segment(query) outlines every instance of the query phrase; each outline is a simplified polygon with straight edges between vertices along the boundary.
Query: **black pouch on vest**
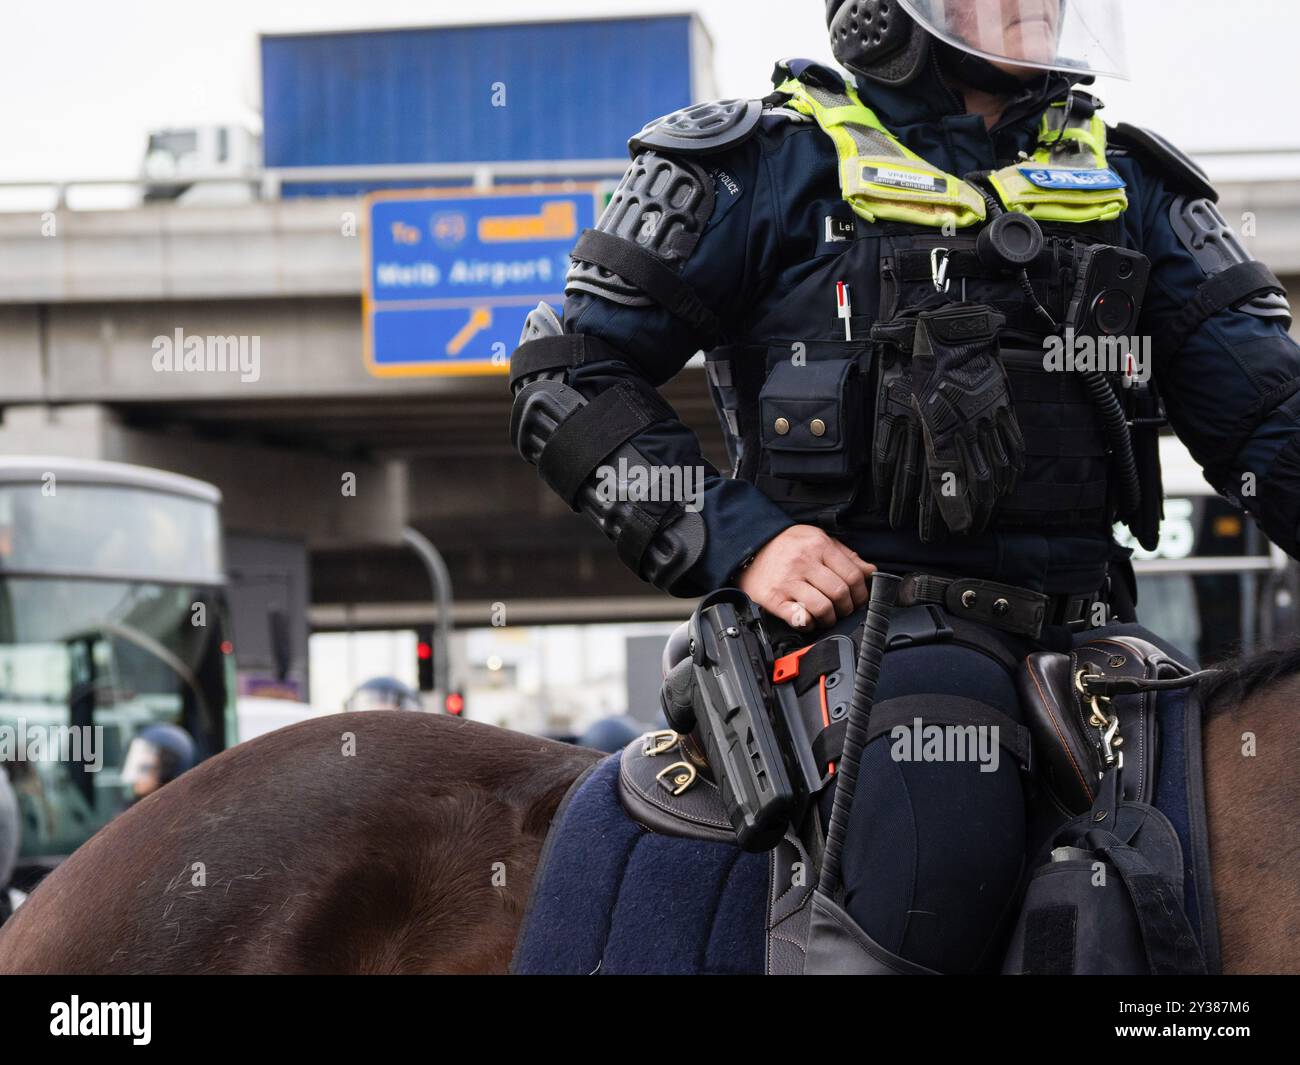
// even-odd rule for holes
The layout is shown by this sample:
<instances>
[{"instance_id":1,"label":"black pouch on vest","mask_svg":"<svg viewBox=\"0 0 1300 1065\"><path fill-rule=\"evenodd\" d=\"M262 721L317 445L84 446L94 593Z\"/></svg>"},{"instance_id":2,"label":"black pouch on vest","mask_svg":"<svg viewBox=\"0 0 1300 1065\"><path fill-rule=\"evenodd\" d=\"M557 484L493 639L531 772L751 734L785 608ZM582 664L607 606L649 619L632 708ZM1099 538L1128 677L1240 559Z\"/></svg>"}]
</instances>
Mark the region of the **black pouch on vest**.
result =
<instances>
[{"instance_id":1,"label":"black pouch on vest","mask_svg":"<svg viewBox=\"0 0 1300 1065\"><path fill-rule=\"evenodd\" d=\"M784 359L771 370L759 396L761 442L772 476L799 481L817 483L846 479L859 471L864 449L864 397L857 359L838 359L797 364Z\"/></svg>"}]
</instances>

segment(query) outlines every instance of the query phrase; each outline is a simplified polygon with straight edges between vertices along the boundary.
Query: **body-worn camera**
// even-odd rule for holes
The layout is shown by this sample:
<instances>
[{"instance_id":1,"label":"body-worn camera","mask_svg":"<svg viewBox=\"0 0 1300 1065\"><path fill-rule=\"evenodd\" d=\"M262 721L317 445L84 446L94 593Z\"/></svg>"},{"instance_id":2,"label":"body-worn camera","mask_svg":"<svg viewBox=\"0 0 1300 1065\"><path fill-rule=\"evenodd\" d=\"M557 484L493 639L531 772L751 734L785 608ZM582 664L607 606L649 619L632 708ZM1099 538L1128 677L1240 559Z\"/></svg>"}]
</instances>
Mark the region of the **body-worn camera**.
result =
<instances>
[{"instance_id":1,"label":"body-worn camera","mask_svg":"<svg viewBox=\"0 0 1300 1065\"><path fill-rule=\"evenodd\" d=\"M1080 260L1078 276L1068 307L1065 325L1077 337L1117 340L1116 352L1125 358L1122 365L1112 367L1111 385L1095 374L1089 385L1128 488L1128 504L1121 516L1143 546L1152 551L1158 543L1163 504L1160 474L1158 429L1164 422L1163 406L1153 380L1149 345L1128 340L1135 336L1150 271L1150 261L1140 253L1104 244L1087 247Z\"/></svg>"},{"instance_id":2,"label":"body-worn camera","mask_svg":"<svg viewBox=\"0 0 1300 1065\"><path fill-rule=\"evenodd\" d=\"M1139 319L1150 270L1149 260L1140 253L1109 245L1088 246L1081 257L1077 280L1069 302L1065 324L1080 336L1107 337L1132 336Z\"/></svg>"}]
</instances>

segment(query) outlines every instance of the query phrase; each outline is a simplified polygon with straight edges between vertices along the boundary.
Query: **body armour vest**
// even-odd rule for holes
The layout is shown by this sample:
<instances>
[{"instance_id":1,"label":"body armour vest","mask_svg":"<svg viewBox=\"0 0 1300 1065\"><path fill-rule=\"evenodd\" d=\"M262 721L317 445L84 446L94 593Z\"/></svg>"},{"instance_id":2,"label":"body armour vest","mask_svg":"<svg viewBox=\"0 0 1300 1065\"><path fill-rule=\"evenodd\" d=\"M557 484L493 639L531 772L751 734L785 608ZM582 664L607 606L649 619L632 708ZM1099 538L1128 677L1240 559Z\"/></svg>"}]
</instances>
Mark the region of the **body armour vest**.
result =
<instances>
[{"instance_id":1,"label":"body armour vest","mask_svg":"<svg viewBox=\"0 0 1300 1065\"><path fill-rule=\"evenodd\" d=\"M854 215L832 236L839 255L821 256L807 279L781 298L824 307L826 294L842 281L854 294L844 339L834 333L834 318L805 337L754 335L706 353L711 392L723 427L734 476L754 483L794 518L834 530L886 527L888 502L872 492L870 459L876 395L882 373L911 353L881 339L883 326L944 300L984 303L1007 318L998 340L1025 446L1025 468L1014 491L1000 500L990 528L1109 535L1118 510L1107 432L1081 375L1052 362L1050 338L1061 333L1087 248L1121 243L1120 217L1127 206L1124 182L1106 163L1106 130L1090 97L1075 95L1044 110L1035 153L997 171L954 177L907 149L839 77L832 85L822 67L777 81L786 108L813 120L836 148L841 193ZM1042 251L1020 271L993 262L977 248L977 237L994 217L1013 211L1031 216L1044 234ZM1095 365L1109 371L1116 396L1123 367Z\"/></svg>"}]
</instances>

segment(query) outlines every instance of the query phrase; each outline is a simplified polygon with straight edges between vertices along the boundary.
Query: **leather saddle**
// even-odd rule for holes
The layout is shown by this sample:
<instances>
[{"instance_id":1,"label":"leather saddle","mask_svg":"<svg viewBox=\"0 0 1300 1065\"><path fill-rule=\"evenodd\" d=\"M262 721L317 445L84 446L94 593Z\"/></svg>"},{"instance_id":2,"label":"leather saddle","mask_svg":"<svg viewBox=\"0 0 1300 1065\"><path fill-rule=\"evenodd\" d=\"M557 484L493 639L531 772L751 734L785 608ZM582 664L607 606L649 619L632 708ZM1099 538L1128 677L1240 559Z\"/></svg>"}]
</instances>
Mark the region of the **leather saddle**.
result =
<instances>
[{"instance_id":1,"label":"leather saddle","mask_svg":"<svg viewBox=\"0 0 1300 1065\"><path fill-rule=\"evenodd\" d=\"M1045 651L1029 654L1017 673L1017 685L1035 747L1044 785L1063 811L1073 816L1091 809L1102 772L1118 758L1123 758L1123 800L1152 804L1159 750L1156 710L1157 690L1142 690L1098 700L1085 692L1080 678L1160 680L1190 675L1191 671L1152 643L1134 636L1106 636L1084 643L1067 653Z\"/></svg>"}]
</instances>

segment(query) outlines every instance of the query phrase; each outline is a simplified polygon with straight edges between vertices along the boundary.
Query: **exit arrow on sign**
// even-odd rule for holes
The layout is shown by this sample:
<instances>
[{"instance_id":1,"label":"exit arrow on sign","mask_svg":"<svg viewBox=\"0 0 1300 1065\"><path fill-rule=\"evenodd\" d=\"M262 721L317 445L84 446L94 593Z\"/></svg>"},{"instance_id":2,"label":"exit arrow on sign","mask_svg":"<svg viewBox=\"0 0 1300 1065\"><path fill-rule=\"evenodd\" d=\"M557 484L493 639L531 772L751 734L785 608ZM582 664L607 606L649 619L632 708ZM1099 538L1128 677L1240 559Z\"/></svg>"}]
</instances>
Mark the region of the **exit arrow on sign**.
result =
<instances>
[{"instance_id":1,"label":"exit arrow on sign","mask_svg":"<svg viewBox=\"0 0 1300 1065\"><path fill-rule=\"evenodd\" d=\"M491 325L493 320L491 308L478 307L473 310L469 320L451 339L446 346L446 354L453 357L458 356L473 337Z\"/></svg>"}]
</instances>

